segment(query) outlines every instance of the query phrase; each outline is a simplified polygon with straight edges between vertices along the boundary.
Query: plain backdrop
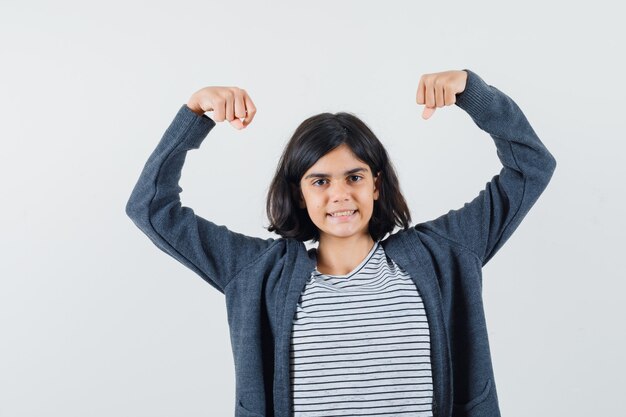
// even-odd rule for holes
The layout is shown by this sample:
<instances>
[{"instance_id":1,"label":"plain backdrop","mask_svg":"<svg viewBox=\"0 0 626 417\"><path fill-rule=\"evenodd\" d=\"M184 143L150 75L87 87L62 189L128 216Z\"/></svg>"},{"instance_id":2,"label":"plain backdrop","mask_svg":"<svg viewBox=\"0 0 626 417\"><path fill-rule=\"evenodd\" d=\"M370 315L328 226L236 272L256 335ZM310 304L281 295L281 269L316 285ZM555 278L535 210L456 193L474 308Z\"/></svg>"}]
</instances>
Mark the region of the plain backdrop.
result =
<instances>
[{"instance_id":1,"label":"plain backdrop","mask_svg":"<svg viewBox=\"0 0 626 417\"><path fill-rule=\"evenodd\" d=\"M234 412L234 370L223 295L181 264L158 249L126 216L124 207L142 167L181 105L198 89L211 85L245 87L259 110L252 124L243 132L219 122L199 148L188 154L181 181L183 203L204 217L239 232L262 237L278 237L266 231L265 195L282 149L301 120L319 112L349 111L362 118L384 143L396 167L415 224L434 218L473 199L501 168L493 141L457 105L438 109L430 120L424 120L414 98L421 74L468 68L515 100L558 163L551 183L512 237L483 270L485 307L501 412L507 417L619 415L625 382L624 288L625 226L624 110L623 19L607 2L433 2L399 1L233 2L204 0L173 2L0 1L0 129L0 417L45 416L224 416Z\"/></svg>"}]
</instances>

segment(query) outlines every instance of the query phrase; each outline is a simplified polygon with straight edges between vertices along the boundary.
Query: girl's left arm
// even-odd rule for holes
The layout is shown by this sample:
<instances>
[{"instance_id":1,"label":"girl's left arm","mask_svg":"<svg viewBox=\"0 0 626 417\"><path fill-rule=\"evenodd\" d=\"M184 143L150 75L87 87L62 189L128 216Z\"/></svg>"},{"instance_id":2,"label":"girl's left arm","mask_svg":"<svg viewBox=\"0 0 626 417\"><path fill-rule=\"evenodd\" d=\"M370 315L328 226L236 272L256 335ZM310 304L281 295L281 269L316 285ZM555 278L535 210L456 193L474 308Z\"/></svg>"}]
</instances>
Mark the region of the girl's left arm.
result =
<instances>
[{"instance_id":1,"label":"girl's left arm","mask_svg":"<svg viewBox=\"0 0 626 417\"><path fill-rule=\"evenodd\" d=\"M478 127L489 134L494 141L497 148L497 155L503 166L498 175L494 176L472 201L435 219L415 225L416 230L426 233L433 233L465 247L476 255L484 266L504 244L516 229L547 186L556 168L556 160L539 138L521 110L513 100L495 87L487 84L475 72L465 69L468 74L465 90L457 94L455 104L467 112Z\"/></svg>"}]
</instances>

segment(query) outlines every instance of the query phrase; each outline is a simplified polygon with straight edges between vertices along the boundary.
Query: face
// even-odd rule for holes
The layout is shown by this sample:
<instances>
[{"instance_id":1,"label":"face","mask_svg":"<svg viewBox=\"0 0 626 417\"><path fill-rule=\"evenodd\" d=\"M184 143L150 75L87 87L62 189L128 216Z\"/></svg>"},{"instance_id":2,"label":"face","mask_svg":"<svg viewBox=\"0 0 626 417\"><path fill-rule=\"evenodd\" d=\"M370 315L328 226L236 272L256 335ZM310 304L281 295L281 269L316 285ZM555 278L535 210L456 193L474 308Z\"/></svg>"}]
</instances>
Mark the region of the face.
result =
<instances>
[{"instance_id":1,"label":"face","mask_svg":"<svg viewBox=\"0 0 626 417\"><path fill-rule=\"evenodd\" d=\"M368 224L373 212L374 201L379 197L379 185L380 178L374 178L368 165L356 157L347 145L343 144L326 154L305 172L300 182L301 190L300 208L306 208L311 219L320 231L320 242L330 236L341 238L355 237L368 234ZM349 215L331 216L331 212L350 211Z\"/></svg>"}]
</instances>

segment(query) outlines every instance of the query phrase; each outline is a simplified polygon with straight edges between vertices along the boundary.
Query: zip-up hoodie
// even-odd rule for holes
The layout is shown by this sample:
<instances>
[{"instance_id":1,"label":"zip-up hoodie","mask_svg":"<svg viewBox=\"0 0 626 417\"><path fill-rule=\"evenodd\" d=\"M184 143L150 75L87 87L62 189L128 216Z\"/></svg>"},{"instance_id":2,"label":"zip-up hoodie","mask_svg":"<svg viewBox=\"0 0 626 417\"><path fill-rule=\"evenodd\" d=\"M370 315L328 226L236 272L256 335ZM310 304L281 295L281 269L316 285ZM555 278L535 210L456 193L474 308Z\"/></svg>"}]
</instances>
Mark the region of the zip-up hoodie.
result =
<instances>
[{"instance_id":1,"label":"zip-up hoodie","mask_svg":"<svg viewBox=\"0 0 626 417\"><path fill-rule=\"evenodd\" d=\"M500 416L482 298L482 268L508 240L549 183L556 166L556 160L543 144L516 103L504 93L490 85L472 71L465 69L468 74L465 90L456 96L456 105L468 113L478 127L489 134L495 143L502 167L473 200L436 218L396 232L381 240L385 253L412 277L423 299L431 334L431 357L433 377L433 416ZM216 123L206 115L199 116L183 105L148 159L126 205L126 213L156 246L192 270L213 287L224 294L236 375L235 416L240 417L270 416L289 417L293 415L290 392L290 341L293 319L299 297L316 266L314 248L307 250L303 242L290 238L259 238L235 232L201 217L190 208L181 205L179 182L187 151L198 148Z\"/></svg>"}]
</instances>

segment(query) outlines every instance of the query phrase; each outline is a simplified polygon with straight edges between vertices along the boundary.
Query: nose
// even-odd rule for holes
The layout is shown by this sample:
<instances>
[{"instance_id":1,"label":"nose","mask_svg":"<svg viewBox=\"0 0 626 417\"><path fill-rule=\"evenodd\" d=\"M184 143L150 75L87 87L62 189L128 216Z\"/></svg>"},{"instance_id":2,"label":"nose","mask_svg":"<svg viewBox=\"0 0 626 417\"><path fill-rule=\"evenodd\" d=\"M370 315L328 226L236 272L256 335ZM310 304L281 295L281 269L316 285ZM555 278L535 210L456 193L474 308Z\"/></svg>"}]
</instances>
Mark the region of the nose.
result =
<instances>
[{"instance_id":1,"label":"nose","mask_svg":"<svg viewBox=\"0 0 626 417\"><path fill-rule=\"evenodd\" d=\"M348 185L341 181L337 181L329 187L330 197L333 202L349 200L350 193L350 189Z\"/></svg>"}]
</instances>

